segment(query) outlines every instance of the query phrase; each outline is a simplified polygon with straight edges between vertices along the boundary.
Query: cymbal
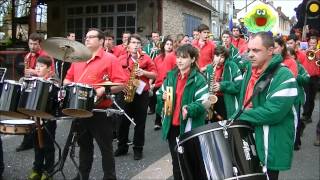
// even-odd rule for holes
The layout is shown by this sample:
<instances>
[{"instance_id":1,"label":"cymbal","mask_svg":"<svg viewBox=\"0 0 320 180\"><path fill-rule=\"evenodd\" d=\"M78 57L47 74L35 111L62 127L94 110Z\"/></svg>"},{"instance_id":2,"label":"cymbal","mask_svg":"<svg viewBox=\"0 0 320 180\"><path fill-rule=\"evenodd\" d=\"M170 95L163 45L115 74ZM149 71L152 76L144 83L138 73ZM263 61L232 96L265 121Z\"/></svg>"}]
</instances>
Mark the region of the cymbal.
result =
<instances>
[{"instance_id":1,"label":"cymbal","mask_svg":"<svg viewBox=\"0 0 320 180\"><path fill-rule=\"evenodd\" d=\"M101 86L120 86L125 84L121 83L114 83L110 81L104 81L106 82L96 83L98 84L94 84L92 85Z\"/></svg>"},{"instance_id":2,"label":"cymbal","mask_svg":"<svg viewBox=\"0 0 320 180\"><path fill-rule=\"evenodd\" d=\"M41 43L41 48L51 56L56 59L68 62L80 62L89 60L92 56L92 53L86 46L79 42L71 40L61 37L53 37L47 39Z\"/></svg>"}]
</instances>

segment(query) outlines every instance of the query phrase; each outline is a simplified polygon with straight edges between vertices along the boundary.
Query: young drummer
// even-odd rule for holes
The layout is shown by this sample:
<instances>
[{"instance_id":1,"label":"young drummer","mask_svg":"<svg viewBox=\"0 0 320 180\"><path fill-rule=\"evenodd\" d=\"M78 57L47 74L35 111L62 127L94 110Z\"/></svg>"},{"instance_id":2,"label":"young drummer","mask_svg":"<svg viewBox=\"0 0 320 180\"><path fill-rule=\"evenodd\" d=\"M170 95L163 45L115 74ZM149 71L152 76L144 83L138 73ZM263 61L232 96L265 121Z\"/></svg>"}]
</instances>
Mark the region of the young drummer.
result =
<instances>
[{"instance_id":1,"label":"young drummer","mask_svg":"<svg viewBox=\"0 0 320 180\"><path fill-rule=\"evenodd\" d=\"M218 98L216 105L215 103L213 108L208 111L215 111L214 115L210 120L223 120L219 118L227 119L233 114L238 107L238 99L241 85L243 78L240 70L235 62L229 59L233 57L229 57L229 51L223 46L217 46L215 49L214 59L212 64L208 65L205 71L206 76L208 81L209 87L212 91Z\"/></svg>"},{"instance_id":2,"label":"young drummer","mask_svg":"<svg viewBox=\"0 0 320 180\"><path fill-rule=\"evenodd\" d=\"M182 179L179 167L177 156L174 148L176 145L176 137L194 128L204 125L206 114L206 110L203 104L203 100L207 99L208 93L208 88L205 77L200 73L196 65L199 55L198 50L189 44L178 47L176 53L177 58L176 60L177 68L176 68L169 72L161 87L157 92L157 106L163 107L169 93L166 88L172 88L172 101L168 100L165 104L169 104L173 110L172 113L165 111L163 118L162 135L163 139L168 140L170 152L172 157L173 173L175 180ZM156 109L162 109L161 107Z\"/></svg>"},{"instance_id":3,"label":"young drummer","mask_svg":"<svg viewBox=\"0 0 320 180\"><path fill-rule=\"evenodd\" d=\"M28 178L30 180L45 180L49 179L48 174L52 169L54 165L55 153L54 143L54 139L50 139L55 137L56 126L56 121L48 121L44 124L45 128L50 132L45 131L44 129L40 131L38 130L36 131L35 136L34 147L35 157L33 165L32 171ZM54 73L51 69L52 60L49 57L45 56L40 56L37 60L35 71L37 76L46 79L53 77ZM43 147L40 147L39 139L39 137L38 133L41 132L42 139L43 143Z\"/></svg>"}]
</instances>

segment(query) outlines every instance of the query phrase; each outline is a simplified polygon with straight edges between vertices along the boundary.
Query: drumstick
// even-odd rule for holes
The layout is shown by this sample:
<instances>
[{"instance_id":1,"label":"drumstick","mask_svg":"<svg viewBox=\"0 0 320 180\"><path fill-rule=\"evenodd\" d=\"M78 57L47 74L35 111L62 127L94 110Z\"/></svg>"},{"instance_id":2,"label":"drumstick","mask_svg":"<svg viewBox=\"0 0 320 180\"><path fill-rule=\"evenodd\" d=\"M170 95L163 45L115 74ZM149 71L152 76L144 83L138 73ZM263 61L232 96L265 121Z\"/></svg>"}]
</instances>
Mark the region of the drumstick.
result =
<instances>
[{"instance_id":1,"label":"drumstick","mask_svg":"<svg viewBox=\"0 0 320 180\"><path fill-rule=\"evenodd\" d=\"M43 132L41 128L41 124L42 118L39 119L35 117L37 131L38 143L40 149L42 149L44 147L43 136Z\"/></svg>"}]
</instances>

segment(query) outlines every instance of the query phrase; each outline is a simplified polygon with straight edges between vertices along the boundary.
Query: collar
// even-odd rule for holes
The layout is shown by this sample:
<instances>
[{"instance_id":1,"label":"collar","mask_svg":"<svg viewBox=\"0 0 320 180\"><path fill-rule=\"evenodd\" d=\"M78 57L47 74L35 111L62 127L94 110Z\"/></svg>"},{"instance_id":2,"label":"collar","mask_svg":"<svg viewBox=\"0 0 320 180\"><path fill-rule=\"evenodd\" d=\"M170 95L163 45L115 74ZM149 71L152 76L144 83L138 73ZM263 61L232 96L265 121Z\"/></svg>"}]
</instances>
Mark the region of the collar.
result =
<instances>
[{"instance_id":1,"label":"collar","mask_svg":"<svg viewBox=\"0 0 320 180\"><path fill-rule=\"evenodd\" d=\"M96 59L103 57L104 53L105 53L104 48L100 47L102 48L99 48L97 52L92 58L87 61L87 64L91 63L90 62L95 60Z\"/></svg>"},{"instance_id":2,"label":"collar","mask_svg":"<svg viewBox=\"0 0 320 180\"><path fill-rule=\"evenodd\" d=\"M191 69L191 67L188 71L183 74L179 71L178 74L178 78L180 79L184 79L188 78L188 77L190 73Z\"/></svg>"}]
</instances>

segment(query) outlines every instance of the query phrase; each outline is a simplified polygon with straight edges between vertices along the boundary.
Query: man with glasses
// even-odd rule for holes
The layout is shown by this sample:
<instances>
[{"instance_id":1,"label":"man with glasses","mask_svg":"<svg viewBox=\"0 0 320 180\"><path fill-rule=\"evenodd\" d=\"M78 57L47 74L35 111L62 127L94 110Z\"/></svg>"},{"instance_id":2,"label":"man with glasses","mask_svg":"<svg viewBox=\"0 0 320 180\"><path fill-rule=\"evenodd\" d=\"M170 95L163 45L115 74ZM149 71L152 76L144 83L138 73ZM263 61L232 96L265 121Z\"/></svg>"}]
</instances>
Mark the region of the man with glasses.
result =
<instances>
[{"instance_id":1,"label":"man with glasses","mask_svg":"<svg viewBox=\"0 0 320 180\"><path fill-rule=\"evenodd\" d=\"M92 53L92 58L84 62L73 63L67 73L64 83L65 85L74 82L86 84L93 86L96 92L97 98L102 100L95 108L105 109L111 106L112 103L110 99L103 98L106 92L106 87L96 86L92 85L94 84L103 82L106 75L110 81L115 82L124 83L126 77L121 67L114 56L108 53L105 53L103 46L105 35L101 30L93 28L87 32L85 39L85 45ZM111 119L103 112L93 112L93 117L82 119L79 122L79 136L78 143L80 147L79 158L79 170L83 180L88 180L93 161L94 150L93 139L95 139L100 149L102 157L102 167L104 174L103 179L116 179L115 162L113 155L113 148L112 144L113 138L113 128ZM114 86L110 88L111 93L115 93L120 92L123 88L123 86ZM80 179L79 173L74 179Z\"/></svg>"},{"instance_id":2,"label":"man with glasses","mask_svg":"<svg viewBox=\"0 0 320 180\"><path fill-rule=\"evenodd\" d=\"M149 81L151 79L156 79L156 67L154 63L148 55L142 52L141 47L141 39L139 35L134 34L128 38L128 54L119 57L121 65L126 73L127 79L129 80L131 73L131 71L135 71L135 76L139 81L139 88L143 89L141 93L134 92L134 98L132 102L127 102L124 109L128 114L129 116L133 118L136 125L134 128L133 146L134 156L134 160L138 160L142 159L143 148L145 140L145 128L149 98L149 92L150 88ZM115 156L122 156L128 154L128 138L130 123L127 119L122 119L119 130L118 144L118 148L115 152ZM134 63L138 63L139 65L137 69L134 69Z\"/></svg>"}]
</instances>

